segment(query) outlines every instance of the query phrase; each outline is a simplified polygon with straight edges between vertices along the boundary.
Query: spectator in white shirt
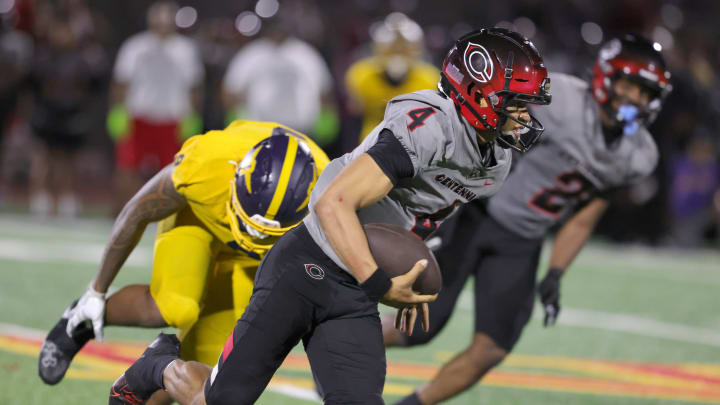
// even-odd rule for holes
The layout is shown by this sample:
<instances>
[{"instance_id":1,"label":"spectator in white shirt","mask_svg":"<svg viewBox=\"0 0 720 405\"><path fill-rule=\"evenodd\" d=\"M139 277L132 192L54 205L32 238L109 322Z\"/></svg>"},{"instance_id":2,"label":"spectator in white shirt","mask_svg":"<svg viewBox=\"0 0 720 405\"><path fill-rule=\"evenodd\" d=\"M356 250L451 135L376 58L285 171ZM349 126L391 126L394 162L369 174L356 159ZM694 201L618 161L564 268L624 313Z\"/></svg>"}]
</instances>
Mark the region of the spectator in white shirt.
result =
<instances>
[{"instance_id":1,"label":"spectator in white shirt","mask_svg":"<svg viewBox=\"0 0 720 405\"><path fill-rule=\"evenodd\" d=\"M264 37L254 40L241 49L232 60L227 70L223 85L223 102L231 116L252 120L281 122L312 137L322 146L333 140L324 137L332 137L337 134L324 134L318 125L327 124L326 119L337 121L332 94L332 78L327 65L317 50L311 45L291 35L281 22L272 22L263 29L267 32ZM333 129L337 131L337 123Z\"/></svg>"},{"instance_id":2,"label":"spectator in white shirt","mask_svg":"<svg viewBox=\"0 0 720 405\"><path fill-rule=\"evenodd\" d=\"M113 105L108 116L108 130L116 141L116 157L118 197L116 201L120 208L144 181L173 160L174 155L180 148L183 139L201 131L202 127L197 111L200 105L204 71L199 54L192 40L175 32L175 15L178 7L172 2L157 2L150 6L147 14L148 30L137 34L126 40L119 51L115 65L111 101Z\"/></svg>"}]
</instances>

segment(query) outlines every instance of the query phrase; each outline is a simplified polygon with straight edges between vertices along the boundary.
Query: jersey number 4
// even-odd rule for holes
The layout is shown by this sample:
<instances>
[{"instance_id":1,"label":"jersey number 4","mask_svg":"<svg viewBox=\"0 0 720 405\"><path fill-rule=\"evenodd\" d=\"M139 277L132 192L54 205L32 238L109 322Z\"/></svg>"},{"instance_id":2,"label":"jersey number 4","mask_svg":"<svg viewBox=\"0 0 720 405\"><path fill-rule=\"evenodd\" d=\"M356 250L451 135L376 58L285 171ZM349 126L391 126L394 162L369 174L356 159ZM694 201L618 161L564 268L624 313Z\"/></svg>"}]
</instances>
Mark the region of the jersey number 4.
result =
<instances>
[{"instance_id":1,"label":"jersey number 4","mask_svg":"<svg viewBox=\"0 0 720 405\"><path fill-rule=\"evenodd\" d=\"M431 107L424 108L420 108L409 111L408 115L412 120L407 126L411 133L417 128L424 125L426 119L435 113L435 109Z\"/></svg>"},{"instance_id":2,"label":"jersey number 4","mask_svg":"<svg viewBox=\"0 0 720 405\"><path fill-rule=\"evenodd\" d=\"M455 211L456 207L462 203L460 200L455 200L452 204L431 214L426 214L415 217L415 223L413 227L410 231L414 233L424 240L438 228L438 222L450 216Z\"/></svg>"},{"instance_id":3,"label":"jersey number 4","mask_svg":"<svg viewBox=\"0 0 720 405\"><path fill-rule=\"evenodd\" d=\"M555 187L542 189L530 200L528 204L530 208L554 218L558 217L565 207L571 204L577 204L582 205L588 202L597 190L593 184L581 174L577 172L569 172L560 175L556 178L558 183Z\"/></svg>"}]
</instances>

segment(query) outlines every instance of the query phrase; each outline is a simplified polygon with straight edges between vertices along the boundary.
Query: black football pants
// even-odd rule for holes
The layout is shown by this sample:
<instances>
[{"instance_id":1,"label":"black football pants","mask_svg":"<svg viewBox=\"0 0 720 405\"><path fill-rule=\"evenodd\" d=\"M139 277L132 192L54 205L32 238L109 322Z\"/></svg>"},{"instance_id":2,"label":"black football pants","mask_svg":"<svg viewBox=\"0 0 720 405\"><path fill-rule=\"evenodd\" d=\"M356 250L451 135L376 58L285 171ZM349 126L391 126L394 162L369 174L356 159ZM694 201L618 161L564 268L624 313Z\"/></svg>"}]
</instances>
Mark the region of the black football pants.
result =
<instances>
[{"instance_id":1,"label":"black football pants","mask_svg":"<svg viewBox=\"0 0 720 405\"><path fill-rule=\"evenodd\" d=\"M386 370L386 363L377 303L370 301L352 276L340 268L326 256L312 239L302 223L279 239L262 262L256 275L254 290L249 305L235 327L211 376L204 386L207 405L254 403L266 387L274 373L292 348L302 340L309 359L314 379L326 404L383 404L382 395Z\"/></svg>"}]
</instances>

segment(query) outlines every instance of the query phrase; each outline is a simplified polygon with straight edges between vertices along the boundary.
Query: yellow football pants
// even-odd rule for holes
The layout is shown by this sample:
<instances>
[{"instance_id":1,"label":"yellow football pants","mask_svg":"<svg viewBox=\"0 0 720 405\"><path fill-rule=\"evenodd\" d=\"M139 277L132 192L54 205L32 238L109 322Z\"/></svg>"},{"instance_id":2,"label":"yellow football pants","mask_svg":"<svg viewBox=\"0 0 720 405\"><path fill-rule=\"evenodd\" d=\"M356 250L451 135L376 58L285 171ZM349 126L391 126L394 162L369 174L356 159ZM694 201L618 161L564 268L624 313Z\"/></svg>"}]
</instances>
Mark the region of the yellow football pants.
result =
<instances>
[{"instance_id":1,"label":"yellow football pants","mask_svg":"<svg viewBox=\"0 0 720 405\"><path fill-rule=\"evenodd\" d=\"M164 319L169 325L180 329L178 334L182 342L182 359L195 360L210 365L215 365L226 340L248 303L252 292L254 278L259 261L236 253L216 239L187 209L162 221L159 225L155 242L152 279L150 285L150 291Z\"/></svg>"}]
</instances>

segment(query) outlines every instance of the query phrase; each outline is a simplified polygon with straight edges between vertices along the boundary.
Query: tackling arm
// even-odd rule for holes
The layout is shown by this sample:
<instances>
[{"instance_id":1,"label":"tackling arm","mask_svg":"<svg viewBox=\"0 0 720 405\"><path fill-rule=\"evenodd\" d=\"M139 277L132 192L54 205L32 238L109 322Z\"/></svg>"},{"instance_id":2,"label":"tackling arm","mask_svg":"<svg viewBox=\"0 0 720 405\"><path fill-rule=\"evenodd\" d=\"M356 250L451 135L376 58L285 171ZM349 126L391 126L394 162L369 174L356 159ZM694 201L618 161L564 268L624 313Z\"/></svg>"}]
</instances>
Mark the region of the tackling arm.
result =
<instances>
[{"instance_id":1,"label":"tackling arm","mask_svg":"<svg viewBox=\"0 0 720 405\"><path fill-rule=\"evenodd\" d=\"M121 267L140 239L148 223L157 221L177 212L187 204L185 198L176 191L171 178L173 170L173 166L167 166L146 183L124 207L115 222L109 242L106 247L98 272L92 284L95 291L105 293Z\"/></svg>"},{"instance_id":2,"label":"tackling arm","mask_svg":"<svg viewBox=\"0 0 720 405\"><path fill-rule=\"evenodd\" d=\"M96 276L70 313L66 329L67 336L71 336L77 326L87 320L91 321L96 340L102 341L103 335L103 330L105 311L105 293L121 267L138 242L148 223L159 220L179 211L186 204L186 200L174 188L172 178L173 166L167 166L146 183L141 189L125 206L117 218L113 228L110 240L106 248L98 271Z\"/></svg>"}]
</instances>

